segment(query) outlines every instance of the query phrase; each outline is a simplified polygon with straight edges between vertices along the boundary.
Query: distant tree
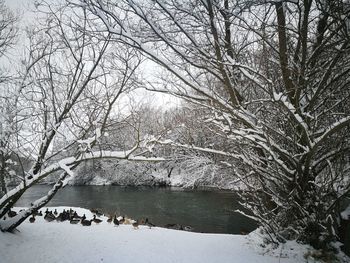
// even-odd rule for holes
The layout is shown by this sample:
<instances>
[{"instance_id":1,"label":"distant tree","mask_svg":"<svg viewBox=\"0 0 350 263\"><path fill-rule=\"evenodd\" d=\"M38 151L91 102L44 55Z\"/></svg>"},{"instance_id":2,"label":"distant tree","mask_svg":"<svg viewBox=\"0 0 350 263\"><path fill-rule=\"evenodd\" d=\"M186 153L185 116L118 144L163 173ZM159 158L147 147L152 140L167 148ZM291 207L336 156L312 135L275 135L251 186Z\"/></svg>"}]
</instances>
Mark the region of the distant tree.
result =
<instances>
[{"instance_id":1,"label":"distant tree","mask_svg":"<svg viewBox=\"0 0 350 263\"><path fill-rule=\"evenodd\" d=\"M76 2L102 21L112 40L135 48L164 69L163 84L152 85L149 89L169 93L206 108L211 112L207 119L230 140L229 147L223 152L212 147L212 151L228 157L235 170L234 176L238 176L248 189L242 195L245 205L270 236L271 241L297 239L324 248L338 238L337 233L341 203L350 192L349 168L349 145L350 104L349 73L350 69L349 48L349 4L345 1L306 0L302 1L261 1L257 0L235 1L228 0L188 1L110 1L106 0L96 1L82 0ZM193 145L193 149L210 151ZM167 140L168 145L180 145Z\"/></svg>"}]
</instances>

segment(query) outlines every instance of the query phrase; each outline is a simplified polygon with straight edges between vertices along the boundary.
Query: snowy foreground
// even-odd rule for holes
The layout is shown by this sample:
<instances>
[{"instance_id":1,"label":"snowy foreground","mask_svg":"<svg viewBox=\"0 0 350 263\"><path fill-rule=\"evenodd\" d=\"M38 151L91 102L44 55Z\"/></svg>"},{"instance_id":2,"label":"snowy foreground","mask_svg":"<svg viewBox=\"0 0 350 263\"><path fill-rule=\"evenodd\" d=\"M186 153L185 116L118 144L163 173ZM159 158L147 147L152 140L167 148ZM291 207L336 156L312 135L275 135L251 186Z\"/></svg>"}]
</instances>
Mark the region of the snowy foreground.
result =
<instances>
[{"instance_id":1,"label":"snowy foreground","mask_svg":"<svg viewBox=\"0 0 350 263\"><path fill-rule=\"evenodd\" d=\"M0 263L31 262L39 263L60 262L150 262L156 263L160 262L164 263L169 262L217 262L221 263L230 262L313 262L309 257L307 261L304 256L308 252L308 248L292 241L275 250L263 248L259 245L261 238L257 231L247 236L222 234L204 234L173 230L155 227L150 229L146 226L140 226L136 230L130 225L121 225L117 227L106 222L106 218L102 216L103 222L98 225L94 223L90 226L73 225L68 222L47 222L41 217L36 217L35 223L24 222L15 234L0 232ZM93 216L89 210L78 208L72 208L80 214L86 214L88 219ZM68 207L58 207L58 213Z\"/></svg>"}]
</instances>

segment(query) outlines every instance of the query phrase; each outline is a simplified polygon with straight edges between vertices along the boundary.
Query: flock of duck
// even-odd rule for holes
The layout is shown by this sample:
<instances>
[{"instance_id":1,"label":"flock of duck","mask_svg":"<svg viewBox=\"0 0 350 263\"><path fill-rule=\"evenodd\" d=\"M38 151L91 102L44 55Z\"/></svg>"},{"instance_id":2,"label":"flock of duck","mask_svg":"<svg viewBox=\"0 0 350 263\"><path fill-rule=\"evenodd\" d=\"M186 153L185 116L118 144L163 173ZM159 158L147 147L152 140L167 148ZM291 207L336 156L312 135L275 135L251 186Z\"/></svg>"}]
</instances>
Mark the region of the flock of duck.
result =
<instances>
[{"instance_id":1,"label":"flock of duck","mask_svg":"<svg viewBox=\"0 0 350 263\"><path fill-rule=\"evenodd\" d=\"M47 208L45 212L39 211L35 211L29 219L29 223L34 223L37 216L44 216L44 219L48 222L57 221L61 222L68 221L72 224L80 224L84 226L91 226L92 223L98 224L104 221L98 217L104 215L96 209L89 209L93 214L93 218L88 219L84 213L82 216L72 209L66 210L65 209L61 212L59 214L55 208L53 212ZM113 223L115 226L119 226L121 224L131 224L136 230L140 224L145 225L151 228L155 226L155 225L148 221L148 217L143 220L133 220L124 216L110 215L106 221L109 223ZM17 213L14 211L10 210L8 214L9 217L14 217Z\"/></svg>"},{"instance_id":2,"label":"flock of duck","mask_svg":"<svg viewBox=\"0 0 350 263\"><path fill-rule=\"evenodd\" d=\"M52 211L47 208L44 213L40 210L33 213L29 219L29 223L34 223L37 216L43 217L48 222L57 221L59 222L68 221L72 224L80 224L84 226L91 226L92 223L99 224L104 220L96 217L107 216L102 213L96 209L89 209L93 215L92 219L87 219L86 215L84 214L81 216L74 210L70 208L59 213L56 208ZM122 225L120 224L132 225L134 229L138 229L139 225L144 225L150 228L155 226L147 218L139 220L135 220L125 217L126 216L108 215L107 223L113 224L116 226ZM168 224L163 227L172 229L181 230L192 231L192 228L189 226L184 226L177 224ZM8 213L8 217L13 217L18 214L14 211L10 210Z\"/></svg>"}]
</instances>

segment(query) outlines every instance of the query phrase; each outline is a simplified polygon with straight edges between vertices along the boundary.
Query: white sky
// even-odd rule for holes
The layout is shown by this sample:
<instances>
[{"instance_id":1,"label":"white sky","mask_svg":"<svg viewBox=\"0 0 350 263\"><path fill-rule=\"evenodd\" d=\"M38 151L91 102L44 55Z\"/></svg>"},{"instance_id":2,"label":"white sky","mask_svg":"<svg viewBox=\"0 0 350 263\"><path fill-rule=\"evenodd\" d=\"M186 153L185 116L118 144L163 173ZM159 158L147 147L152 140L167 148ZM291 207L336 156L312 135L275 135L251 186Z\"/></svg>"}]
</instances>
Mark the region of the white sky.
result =
<instances>
[{"instance_id":1,"label":"white sky","mask_svg":"<svg viewBox=\"0 0 350 263\"><path fill-rule=\"evenodd\" d=\"M5 0L6 5L12 9L16 9L27 8L25 7L29 4L31 4L35 1L31 0Z\"/></svg>"},{"instance_id":2,"label":"white sky","mask_svg":"<svg viewBox=\"0 0 350 263\"><path fill-rule=\"evenodd\" d=\"M144 90L140 90L135 93L128 95L133 97L131 98L125 98L125 102L123 102L124 105L128 104L132 100L134 104L141 103L150 103L154 106L159 106L163 108L168 109L172 107L175 107L180 104L180 100L172 96L159 93L151 92ZM15 12L20 14L21 19L20 23L20 27L22 30L30 24L35 22L35 15L30 11L34 9L34 4L35 0L5 0L5 4ZM147 62L143 67L144 72L144 76L150 81L155 78L156 72L156 68L152 66L152 62ZM25 40L24 33L20 39L18 48L15 49L10 52L11 59L18 59L23 51L24 47ZM9 63L1 60L0 63Z\"/></svg>"}]
</instances>

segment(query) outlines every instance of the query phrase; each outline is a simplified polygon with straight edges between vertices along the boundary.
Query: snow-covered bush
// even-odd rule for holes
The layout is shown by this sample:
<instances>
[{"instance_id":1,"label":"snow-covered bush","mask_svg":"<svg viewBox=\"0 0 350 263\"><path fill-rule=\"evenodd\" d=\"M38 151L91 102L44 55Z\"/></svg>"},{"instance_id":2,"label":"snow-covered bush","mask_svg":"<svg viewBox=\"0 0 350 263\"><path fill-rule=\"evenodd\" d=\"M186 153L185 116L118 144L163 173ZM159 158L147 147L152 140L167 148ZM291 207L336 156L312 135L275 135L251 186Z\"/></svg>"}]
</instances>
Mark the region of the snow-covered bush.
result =
<instances>
[{"instance_id":1,"label":"snow-covered bush","mask_svg":"<svg viewBox=\"0 0 350 263\"><path fill-rule=\"evenodd\" d=\"M204 148L195 145L195 140L184 143L171 140L157 140L160 144L217 154L227 157L235 175L239 177L248 189L243 193L244 203L271 237L271 241L293 239L307 242L317 247L327 248L332 240L337 240L340 205L350 190L348 164L350 117L349 60L349 1L229 1L121 1L117 2L81 0L77 1L105 24L105 31L111 33L114 41L120 41L137 49L164 69L158 83L148 88L175 95L195 104L209 113L207 120L218 131L217 138L225 138L224 151L213 146ZM125 12L134 14L128 18Z\"/></svg>"}]
</instances>

